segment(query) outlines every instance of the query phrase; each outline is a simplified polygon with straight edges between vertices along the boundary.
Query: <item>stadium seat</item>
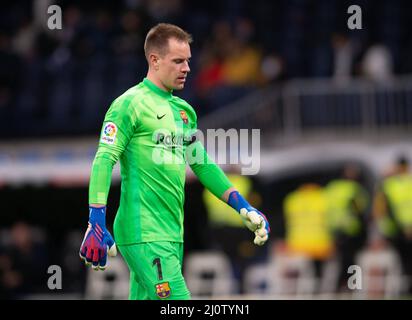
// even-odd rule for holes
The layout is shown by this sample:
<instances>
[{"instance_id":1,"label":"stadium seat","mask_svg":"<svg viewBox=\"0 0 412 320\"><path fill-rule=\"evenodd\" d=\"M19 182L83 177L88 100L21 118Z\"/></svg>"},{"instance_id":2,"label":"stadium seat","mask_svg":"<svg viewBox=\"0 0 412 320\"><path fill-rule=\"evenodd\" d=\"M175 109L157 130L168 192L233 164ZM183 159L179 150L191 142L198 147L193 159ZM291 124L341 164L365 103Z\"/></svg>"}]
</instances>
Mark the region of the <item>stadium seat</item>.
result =
<instances>
[{"instance_id":1,"label":"stadium seat","mask_svg":"<svg viewBox=\"0 0 412 320\"><path fill-rule=\"evenodd\" d=\"M88 269L85 297L86 300L102 299L113 300L124 300L128 298L129 290L129 271L122 257L118 256L109 258L108 267L104 272L100 271L95 271L91 268Z\"/></svg>"},{"instance_id":2,"label":"stadium seat","mask_svg":"<svg viewBox=\"0 0 412 320\"><path fill-rule=\"evenodd\" d=\"M399 297L404 290L403 287L403 281L400 258L396 251L390 248L378 251L366 250L360 252L356 259L356 264L362 269L362 289L354 291L354 297L362 299L365 298L394 298Z\"/></svg>"},{"instance_id":3,"label":"stadium seat","mask_svg":"<svg viewBox=\"0 0 412 320\"><path fill-rule=\"evenodd\" d=\"M331 294L335 293L338 289L338 280L341 269L338 258L332 258L326 262L322 267L321 273L322 272L319 284L319 293L324 294Z\"/></svg>"},{"instance_id":4,"label":"stadium seat","mask_svg":"<svg viewBox=\"0 0 412 320\"><path fill-rule=\"evenodd\" d=\"M244 288L245 294L262 294L266 293L268 284L268 264L264 263L260 263L253 265L249 266L245 271L244 280Z\"/></svg>"},{"instance_id":5,"label":"stadium seat","mask_svg":"<svg viewBox=\"0 0 412 320\"><path fill-rule=\"evenodd\" d=\"M269 266L269 274L268 292L277 296L280 295L290 295L294 296L307 295L311 295L314 293L316 285L315 271L311 260L303 256L291 255L284 254L286 255L276 255L273 259Z\"/></svg>"},{"instance_id":6,"label":"stadium seat","mask_svg":"<svg viewBox=\"0 0 412 320\"><path fill-rule=\"evenodd\" d=\"M184 275L189 289L193 297L194 298L202 296L211 296L213 297L234 294L237 288L237 284L233 276L233 273L230 261L224 253L217 251L207 251L205 252L196 252L188 254L185 261Z\"/></svg>"}]
</instances>

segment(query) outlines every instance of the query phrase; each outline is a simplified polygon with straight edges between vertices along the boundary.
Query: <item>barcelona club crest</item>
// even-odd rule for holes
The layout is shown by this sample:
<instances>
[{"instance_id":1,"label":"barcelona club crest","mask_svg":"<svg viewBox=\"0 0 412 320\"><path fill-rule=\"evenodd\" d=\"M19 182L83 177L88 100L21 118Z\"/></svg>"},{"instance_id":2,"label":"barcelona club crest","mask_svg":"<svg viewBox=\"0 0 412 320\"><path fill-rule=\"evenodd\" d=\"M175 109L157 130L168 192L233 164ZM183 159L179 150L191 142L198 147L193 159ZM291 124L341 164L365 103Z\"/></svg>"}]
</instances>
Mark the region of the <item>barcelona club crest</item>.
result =
<instances>
[{"instance_id":1,"label":"barcelona club crest","mask_svg":"<svg viewBox=\"0 0 412 320\"><path fill-rule=\"evenodd\" d=\"M180 110L180 114L181 118L185 124L188 124L188 118L186 112L184 110Z\"/></svg>"},{"instance_id":2,"label":"barcelona club crest","mask_svg":"<svg viewBox=\"0 0 412 320\"><path fill-rule=\"evenodd\" d=\"M163 282L165 283L158 284L154 287L156 287L156 293L158 297L164 299L162 298L167 298L170 296L171 290L170 285L169 287L169 282Z\"/></svg>"}]
</instances>

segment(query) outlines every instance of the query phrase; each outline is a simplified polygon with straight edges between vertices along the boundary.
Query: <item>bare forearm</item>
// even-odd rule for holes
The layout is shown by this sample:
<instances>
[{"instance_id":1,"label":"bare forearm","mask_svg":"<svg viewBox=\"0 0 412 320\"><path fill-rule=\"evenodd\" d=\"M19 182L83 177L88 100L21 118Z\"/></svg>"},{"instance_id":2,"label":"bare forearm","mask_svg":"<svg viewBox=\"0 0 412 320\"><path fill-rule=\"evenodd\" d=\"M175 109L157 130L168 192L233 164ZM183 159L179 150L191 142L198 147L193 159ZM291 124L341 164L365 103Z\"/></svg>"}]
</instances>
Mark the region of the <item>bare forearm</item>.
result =
<instances>
[{"instance_id":1,"label":"bare forearm","mask_svg":"<svg viewBox=\"0 0 412 320\"><path fill-rule=\"evenodd\" d=\"M101 208L106 206L102 204L101 204L89 204L90 207L97 208Z\"/></svg>"}]
</instances>

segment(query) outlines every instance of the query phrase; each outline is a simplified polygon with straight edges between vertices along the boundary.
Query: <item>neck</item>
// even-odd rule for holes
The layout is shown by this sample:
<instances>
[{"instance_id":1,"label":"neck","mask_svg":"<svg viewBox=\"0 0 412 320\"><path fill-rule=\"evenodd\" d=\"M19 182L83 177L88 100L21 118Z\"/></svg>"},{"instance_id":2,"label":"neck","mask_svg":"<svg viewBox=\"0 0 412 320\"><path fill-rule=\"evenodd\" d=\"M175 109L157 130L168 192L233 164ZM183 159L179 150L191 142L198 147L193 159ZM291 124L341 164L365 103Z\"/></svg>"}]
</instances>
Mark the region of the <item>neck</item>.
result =
<instances>
[{"instance_id":1,"label":"neck","mask_svg":"<svg viewBox=\"0 0 412 320\"><path fill-rule=\"evenodd\" d=\"M156 75L150 68L147 74L146 78L156 85L158 87L163 90L167 92L168 92L172 91L166 87L160 80Z\"/></svg>"}]
</instances>

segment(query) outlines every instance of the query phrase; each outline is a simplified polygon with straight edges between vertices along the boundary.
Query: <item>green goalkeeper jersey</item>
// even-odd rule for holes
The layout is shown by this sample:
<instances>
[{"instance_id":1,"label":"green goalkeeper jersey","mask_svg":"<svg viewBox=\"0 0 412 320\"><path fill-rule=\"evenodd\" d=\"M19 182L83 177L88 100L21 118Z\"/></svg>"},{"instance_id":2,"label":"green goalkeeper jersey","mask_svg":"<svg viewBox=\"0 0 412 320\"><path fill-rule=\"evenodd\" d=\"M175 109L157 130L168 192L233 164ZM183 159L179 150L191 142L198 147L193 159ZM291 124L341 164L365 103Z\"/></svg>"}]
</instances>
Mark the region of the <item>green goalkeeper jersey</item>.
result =
<instances>
[{"instance_id":1,"label":"green goalkeeper jersey","mask_svg":"<svg viewBox=\"0 0 412 320\"><path fill-rule=\"evenodd\" d=\"M106 204L110 186L113 165L120 160L121 178L121 198L114 225L114 234L117 244L121 245L144 242L163 241L183 242L183 218L184 190L186 167L186 149L191 143L197 127L196 113L188 103L169 92L162 90L146 78L142 82L128 90L114 101L105 116L98 149L92 166L89 190L89 204ZM221 171L216 176L219 187L211 192L220 197L231 185ZM208 169L201 165L191 165L201 182L208 180L205 173L218 170L216 165Z\"/></svg>"}]
</instances>

